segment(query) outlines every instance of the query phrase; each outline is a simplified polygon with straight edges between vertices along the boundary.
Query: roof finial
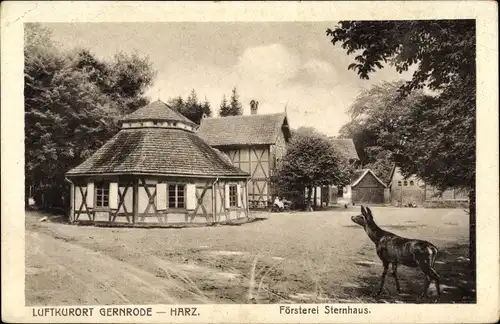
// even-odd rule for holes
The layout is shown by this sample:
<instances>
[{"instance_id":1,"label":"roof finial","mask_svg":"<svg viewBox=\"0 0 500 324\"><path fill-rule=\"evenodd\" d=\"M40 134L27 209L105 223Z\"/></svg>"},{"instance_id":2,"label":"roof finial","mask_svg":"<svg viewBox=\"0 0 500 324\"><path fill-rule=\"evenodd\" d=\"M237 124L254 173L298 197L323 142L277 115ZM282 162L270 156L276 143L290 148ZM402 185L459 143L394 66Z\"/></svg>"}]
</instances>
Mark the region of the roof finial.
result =
<instances>
[{"instance_id":1,"label":"roof finial","mask_svg":"<svg viewBox=\"0 0 500 324\"><path fill-rule=\"evenodd\" d=\"M157 100L160 101L160 96L161 88L158 88L157 93L158 91L158 95Z\"/></svg>"},{"instance_id":2,"label":"roof finial","mask_svg":"<svg viewBox=\"0 0 500 324\"><path fill-rule=\"evenodd\" d=\"M285 105L285 110L284 108L285 116L287 114L287 110L288 100Z\"/></svg>"}]
</instances>

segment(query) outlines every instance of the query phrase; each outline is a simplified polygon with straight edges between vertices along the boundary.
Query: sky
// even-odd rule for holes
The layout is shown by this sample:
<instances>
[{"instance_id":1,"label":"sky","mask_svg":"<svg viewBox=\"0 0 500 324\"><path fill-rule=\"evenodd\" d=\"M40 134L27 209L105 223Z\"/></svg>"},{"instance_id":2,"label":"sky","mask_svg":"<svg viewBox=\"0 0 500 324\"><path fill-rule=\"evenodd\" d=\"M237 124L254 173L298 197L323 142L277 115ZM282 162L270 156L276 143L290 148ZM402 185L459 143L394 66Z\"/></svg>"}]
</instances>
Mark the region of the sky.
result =
<instances>
[{"instance_id":1,"label":"sky","mask_svg":"<svg viewBox=\"0 0 500 324\"><path fill-rule=\"evenodd\" d=\"M169 22L165 23L52 23L43 25L52 30L54 41L63 49L86 48L101 58L110 60L117 52L134 53L149 57L157 74L156 79L146 94L153 100L160 99L164 101L180 95L185 99L194 88L200 101L208 98L215 117L223 96L230 97L232 89L236 86L245 115L250 113L249 101L259 100L259 114L282 112L286 109L290 125L294 129L302 126L313 127L329 136L336 136L341 126L350 120L348 109L362 89L383 81L408 79L410 75L400 75L393 68L388 66L372 75L371 80L361 80L354 71L348 71L347 67L353 60L339 45L333 46L326 34L326 29L336 27L334 22Z\"/></svg>"}]
</instances>

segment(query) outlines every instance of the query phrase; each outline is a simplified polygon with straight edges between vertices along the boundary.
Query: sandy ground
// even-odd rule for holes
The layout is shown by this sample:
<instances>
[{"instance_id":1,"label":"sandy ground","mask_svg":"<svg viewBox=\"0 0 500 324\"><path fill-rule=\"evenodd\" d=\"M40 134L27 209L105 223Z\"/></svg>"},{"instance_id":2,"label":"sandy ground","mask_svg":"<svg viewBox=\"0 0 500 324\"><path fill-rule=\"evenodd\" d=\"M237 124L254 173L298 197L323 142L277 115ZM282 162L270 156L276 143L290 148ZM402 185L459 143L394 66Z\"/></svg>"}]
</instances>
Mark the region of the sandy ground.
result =
<instances>
[{"instance_id":1,"label":"sandy ground","mask_svg":"<svg viewBox=\"0 0 500 324\"><path fill-rule=\"evenodd\" d=\"M418 270L400 267L399 276L404 294L396 294L393 278L388 275L384 292L378 300L370 296L376 289L382 269L373 244L362 229L350 221L350 216L359 213L357 208L319 212L259 214L262 220L238 226L222 226L178 229L104 228L67 225L49 217L49 222L38 222L43 215L36 212L26 212L26 305L102 304L246 303L347 302L421 302L417 297L423 289L423 276ZM382 228L407 237L420 238L433 242L440 249L435 268L442 277L443 296L439 302L472 302L474 298L473 287L467 267L468 231L468 216L462 209L402 209L381 207L373 209L375 219Z\"/></svg>"}]
</instances>

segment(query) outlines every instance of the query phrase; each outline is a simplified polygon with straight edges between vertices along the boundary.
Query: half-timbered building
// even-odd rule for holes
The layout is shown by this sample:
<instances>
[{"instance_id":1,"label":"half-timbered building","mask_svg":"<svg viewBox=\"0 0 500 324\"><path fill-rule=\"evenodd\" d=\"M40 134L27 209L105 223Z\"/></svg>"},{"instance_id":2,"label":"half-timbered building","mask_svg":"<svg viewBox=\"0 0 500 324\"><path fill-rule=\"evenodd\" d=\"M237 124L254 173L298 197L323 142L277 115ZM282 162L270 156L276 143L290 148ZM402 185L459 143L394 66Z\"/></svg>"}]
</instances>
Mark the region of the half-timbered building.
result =
<instances>
[{"instance_id":1,"label":"half-timbered building","mask_svg":"<svg viewBox=\"0 0 500 324\"><path fill-rule=\"evenodd\" d=\"M430 185L415 175L415 174L404 176L399 166L394 165L389 178L388 185L390 192L390 200L392 205L397 206L408 206L409 204L428 207L453 206L461 206L467 203L469 198L466 190L458 188L449 188L446 190L442 191L435 187Z\"/></svg>"},{"instance_id":2,"label":"half-timbered building","mask_svg":"<svg viewBox=\"0 0 500 324\"><path fill-rule=\"evenodd\" d=\"M266 114L259 115L257 111L259 102L251 101L251 115L239 116L231 116L219 118L206 118L202 119L198 133L207 143L225 153L237 167L246 172L250 173L251 177L248 183L249 205L254 208L265 207L272 198L274 191L269 179L286 151L287 144L290 138L290 131L286 113Z\"/></svg>"},{"instance_id":3,"label":"half-timbered building","mask_svg":"<svg viewBox=\"0 0 500 324\"><path fill-rule=\"evenodd\" d=\"M234 165L226 156L209 145L196 134L197 125L185 117L169 108L166 104L158 100L124 117L121 122L121 130L84 162L68 172L66 176L71 183L71 198L70 221L83 221L132 224L149 223L214 223L248 216L248 202L247 181L250 175Z\"/></svg>"}]
</instances>

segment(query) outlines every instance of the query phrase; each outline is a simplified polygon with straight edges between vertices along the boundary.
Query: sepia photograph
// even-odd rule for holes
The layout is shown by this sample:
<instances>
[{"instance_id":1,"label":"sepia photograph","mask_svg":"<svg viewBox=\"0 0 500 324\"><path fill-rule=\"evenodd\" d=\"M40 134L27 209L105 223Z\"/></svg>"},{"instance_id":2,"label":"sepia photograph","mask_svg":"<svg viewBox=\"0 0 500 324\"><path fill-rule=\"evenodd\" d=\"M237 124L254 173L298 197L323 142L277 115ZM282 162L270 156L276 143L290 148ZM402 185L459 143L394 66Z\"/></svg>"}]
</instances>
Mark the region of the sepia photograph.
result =
<instances>
[{"instance_id":1,"label":"sepia photograph","mask_svg":"<svg viewBox=\"0 0 500 324\"><path fill-rule=\"evenodd\" d=\"M24 183L16 179L24 189L24 210L16 216L24 219L24 288L24 306L37 321L52 316L70 319L98 315L119 320L151 316L181 320L205 315L197 305L276 305L276 315L370 315L370 305L478 304L478 231L486 224L476 222L477 209L478 175L478 24L476 19L346 19L254 21L199 21L71 22L23 21L23 129ZM491 259L498 266L498 255L491 254ZM498 199L498 187L490 198Z\"/></svg>"},{"instance_id":2,"label":"sepia photograph","mask_svg":"<svg viewBox=\"0 0 500 324\"><path fill-rule=\"evenodd\" d=\"M440 21L366 21L263 23L62 23L25 25L26 297L26 305L114 303L152 304L187 303L407 302L475 303L474 252L475 130L475 20L444 20Z\"/></svg>"}]
</instances>

